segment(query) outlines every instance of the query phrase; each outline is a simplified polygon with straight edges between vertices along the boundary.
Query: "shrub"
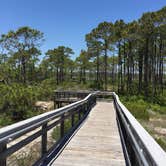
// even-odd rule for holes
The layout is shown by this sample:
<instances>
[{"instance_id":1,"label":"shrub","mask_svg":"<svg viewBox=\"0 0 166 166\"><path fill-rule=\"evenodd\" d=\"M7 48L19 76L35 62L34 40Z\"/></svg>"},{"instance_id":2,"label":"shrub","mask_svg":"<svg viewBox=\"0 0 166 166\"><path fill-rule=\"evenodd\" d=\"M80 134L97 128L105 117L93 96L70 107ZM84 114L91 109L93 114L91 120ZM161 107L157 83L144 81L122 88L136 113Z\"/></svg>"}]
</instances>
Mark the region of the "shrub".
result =
<instances>
[{"instance_id":1,"label":"shrub","mask_svg":"<svg viewBox=\"0 0 166 166\"><path fill-rule=\"evenodd\" d=\"M134 97L133 97L131 101L124 101L124 104L135 117L136 118L145 120L149 120L149 114L147 110L148 109L148 105L144 100L140 99L136 101Z\"/></svg>"},{"instance_id":2,"label":"shrub","mask_svg":"<svg viewBox=\"0 0 166 166\"><path fill-rule=\"evenodd\" d=\"M154 103L150 104L150 109L155 112L158 113L162 114L166 114L166 106L161 106L157 104L152 104Z\"/></svg>"},{"instance_id":3,"label":"shrub","mask_svg":"<svg viewBox=\"0 0 166 166\"><path fill-rule=\"evenodd\" d=\"M0 119L0 127L3 126L12 124L13 122L10 116L8 116L5 114L1 114Z\"/></svg>"},{"instance_id":4,"label":"shrub","mask_svg":"<svg viewBox=\"0 0 166 166\"><path fill-rule=\"evenodd\" d=\"M36 92L36 87L34 86L25 86L21 84L13 84L11 85L1 85L0 106L0 110L7 114L7 116L11 117L12 120L16 120L16 121L25 119L30 116L29 115L31 112L31 116L35 115L35 103L37 100L38 95Z\"/></svg>"},{"instance_id":5,"label":"shrub","mask_svg":"<svg viewBox=\"0 0 166 166\"><path fill-rule=\"evenodd\" d=\"M42 83L37 86L36 90L38 95L38 99L41 100L51 100L53 95L53 90L57 89L56 88L55 84L56 85L55 81L51 79L47 79L47 80L42 81Z\"/></svg>"}]
</instances>

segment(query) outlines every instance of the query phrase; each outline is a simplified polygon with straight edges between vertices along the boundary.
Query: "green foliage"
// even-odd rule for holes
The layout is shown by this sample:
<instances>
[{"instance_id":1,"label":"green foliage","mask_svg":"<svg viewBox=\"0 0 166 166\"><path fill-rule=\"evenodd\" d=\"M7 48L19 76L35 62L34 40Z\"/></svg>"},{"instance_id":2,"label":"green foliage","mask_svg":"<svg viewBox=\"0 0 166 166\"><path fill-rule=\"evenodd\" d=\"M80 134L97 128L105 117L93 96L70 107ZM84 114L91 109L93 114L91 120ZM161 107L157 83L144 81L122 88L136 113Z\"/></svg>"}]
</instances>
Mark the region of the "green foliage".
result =
<instances>
[{"instance_id":1,"label":"green foliage","mask_svg":"<svg viewBox=\"0 0 166 166\"><path fill-rule=\"evenodd\" d=\"M51 134L53 139L57 141L60 139L60 126L56 126L53 130L53 132Z\"/></svg>"},{"instance_id":2,"label":"green foliage","mask_svg":"<svg viewBox=\"0 0 166 166\"><path fill-rule=\"evenodd\" d=\"M10 124L14 122L18 121L37 115L41 113L41 112L36 110L35 103L39 100L51 100L53 95L53 91L55 87L55 81L50 79L46 80L45 80L40 84L32 86L28 85L18 84L14 83L10 85L0 84L0 92L1 90L0 97L0 126L2 126Z\"/></svg>"},{"instance_id":3,"label":"green foliage","mask_svg":"<svg viewBox=\"0 0 166 166\"><path fill-rule=\"evenodd\" d=\"M166 140L164 140L164 139L160 137L155 139L160 146L166 151Z\"/></svg>"},{"instance_id":4,"label":"green foliage","mask_svg":"<svg viewBox=\"0 0 166 166\"><path fill-rule=\"evenodd\" d=\"M60 126L56 126L53 130L52 134L52 138L56 140L57 142L59 140L60 136ZM64 134L66 134L68 132L71 127L71 121L69 120L65 120L64 125Z\"/></svg>"},{"instance_id":5,"label":"green foliage","mask_svg":"<svg viewBox=\"0 0 166 166\"><path fill-rule=\"evenodd\" d=\"M35 110L35 103L39 100L51 100L53 95L53 90L59 89L72 90L100 90L107 89L123 94L128 94L131 96L121 97L125 104L137 119L149 119L149 110L159 113L165 114L166 110L165 73L165 64L166 40L165 36L166 30L165 19L166 7L156 12L149 12L144 14L138 21L134 21L130 23L126 23L122 20L116 20L114 23L110 22L103 22L86 35L87 50L82 50L79 56L74 61L70 56L74 53L71 48L64 46L60 46L50 49L45 53L45 57L39 62L39 55L41 54L40 47L43 42L43 33L38 30L27 27L22 27L4 34L0 38L0 50L2 50L0 56L0 125L9 124L15 121L21 120L35 115L40 113Z\"/></svg>"},{"instance_id":6,"label":"green foliage","mask_svg":"<svg viewBox=\"0 0 166 166\"><path fill-rule=\"evenodd\" d=\"M148 109L148 105L142 98L142 96L129 96L131 97L127 96L128 97L123 96L122 98L121 96L121 99L124 104L129 110L133 115L134 116L139 119L141 119L148 120L149 118L149 114L147 110Z\"/></svg>"},{"instance_id":7,"label":"green foliage","mask_svg":"<svg viewBox=\"0 0 166 166\"><path fill-rule=\"evenodd\" d=\"M9 118L6 122L7 124L11 122L12 120L16 121L28 118L29 117L31 117L37 114L35 108L35 103L37 100L39 94L38 94L36 90L38 88L34 86L25 86L21 84L17 84L7 85L0 84L1 93L0 96L0 112L6 113L7 117L10 117L10 121ZM3 120L1 122L3 125Z\"/></svg>"},{"instance_id":8,"label":"green foliage","mask_svg":"<svg viewBox=\"0 0 166 166\"><path fill-rule=\"evenodd\" d=\"M38 59L37 57L41 54L40 50L39 49L40 44L43 42L43 33L38 30L30 28L31 27L22 27L14 31L10 31L6 34L3 34L0 39L0 45L4 51L8 55L6 60L8 64L9 66L10 64L10 70L17 71L17 77L16 79L25 84L27 83L27 77L33 75L34 75L34 71L35 65ZM32 82L32 78L29 78L28 78L29 82L31 80ZM29 74L27 75L27 72L31 73Z\"/></svg>"},{"instance_id":9,"label":"green foliage","mask_svg":"<svg viewBox=\"0 0 166 166\"><path fill-rule=\"evenodd\" d=\"M0 127L7 125L9 125L13 123L13 122L10 116L5 113L1 113L0 116Z\"/></svg>"},{"instance_id":10,"label":"green foliage","mask_svg":"<svg viewBox=\"0 0 166 166\"><path fill-rule=\"evenodd\" d=\"M56 88L56 84L54 79L47 79L43 81L42 81L40 85L39 83L36 89L38 96L38 100L51 100L53 96L53 92Z\"/></svg>"},{"instance_id":11,"label":"green foliage","mask_svg":"<svg viewBox=\"0 0 166 166\"><path fill-rule=\"evenodd\" d=\"M139 101L131 102L126 102L125 105L136 118L140 119L149 120L149 115L148 110L147 112L148 107L147 103L142 100L137 100Z\"/></svg>"},{"instance_id":12,"label":"green foliage","mask_svg":"<svg viewBox=\"0 0 166 166\"><path fill-rule=\"evenodd\" d=\"M160 98L161 97L155 97L157 101L155 104L153 98L149 98L145 100L145 97L140 95L136 96L135 95L133 96L122 96L120 97L125 106L127 107L136 118L141 119L148 120L150 115L149 114L149 110L159 114L166 114L166 109L165 102L162 102L165 100L164 97ZM159 103L161 104L156 104Z\"/></svg>"},{"instance_id":13,"label":"green foliage","mask_svg":"<svg viewBox=\"0 0 166 166\"><path fill-rule=\"evenodd\" d=\"M102 81L98 82L94 81L92 82L90 82L88 86L89 86L90 89L95 90L104 90Z\"/></svg>"},{"instance_id":14,"label":"green foliage","mask_svg":"<svg viewBox=\"0 0 166 166\"><path fill-rule=\"evenodd\" d=\"M162 106L157 104L151 104L150 107L151 110L157 113L164 114L166 114L166 106Z\"/></svg>"},{"instance_id":15,"label":"green foliage","mask_svg":"<svg viewBox=\"0 0 166 166\"><path fill-rule=\"evenodd\" d=\"M155 96L151 99L150 100L157 104L164 106L166 106L166 97L164 97L166 94L162 94L164 95L157 95Z\"/></svg>"}]
</instances>

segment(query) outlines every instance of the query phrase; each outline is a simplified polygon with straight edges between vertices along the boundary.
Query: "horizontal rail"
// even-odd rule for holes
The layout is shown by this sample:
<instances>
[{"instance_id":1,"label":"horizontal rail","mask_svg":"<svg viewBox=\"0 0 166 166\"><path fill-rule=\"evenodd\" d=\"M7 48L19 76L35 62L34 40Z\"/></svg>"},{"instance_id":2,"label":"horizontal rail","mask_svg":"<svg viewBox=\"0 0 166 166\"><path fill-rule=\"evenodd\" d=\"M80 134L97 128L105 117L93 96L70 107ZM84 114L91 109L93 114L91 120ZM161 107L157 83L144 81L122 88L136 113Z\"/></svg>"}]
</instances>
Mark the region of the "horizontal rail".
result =
<instances>
[{"instance_id":1,"label":"horizontal rail","mask_svg":"<svg viewBox=\"0 0 166 166\"><path fill-rule=\"evenodd\" d=\"M14 124L0 129L0 166L5 166L7 157L20 149L26 145L30 143L35 139L41 136L41 153L42 155L40 159L40 164L46 160L46 156L49 156L49 153L53 153L48 149L47 148L47 131L59 125L60 125L60 129L61 137L54 146L55 146L54 151L60 147L60 144L64 144L64 141L66 137L71 135L74 130L85 117L92 107L96 102L96 93L91 93L83 99L77 102L73 103L61 108L42 114L23 121ZM8 144L16 139L21 137L30 132L36 130L34 129L38 129L36 132L24 139L9 147L6 145ZM66 119L71 119L72 128L71 126L70 132L65 133L64 130L64 124ZM72 118L76 115L78 115L78 120L76 124L76 122L74 118ZM50 125L49 122L53 122Z\"/></svg>"},{"instance_id":2,"label":"horizontal rail","mask_svg":"<svg viewBox=\"0 0 166 166\"><path fill-rule=\"evenodd\" d=\"M113 92L114 105L116 109L117 113L117 119L118 125L120 129L120 133L124 152L124 154L126 158L126 163L127 165L142 166L165 166L166 164L166 154L164 151L158 144L133 116L121 102L117 94Z\"/></svg>"},{"instance_id":3,"label":"horizontal rail","mask_svg":"<svg viewBox=\"0 0 166 166\"><path fill-rule=\"evenodd\" d=\"M60 91L56 90L55 92L54 90L54 95L56 99L65 98L69 98L74 97L83 99L84 98L89 94L90 94L90 91Z\"/></svg>"},{"instance_id":4,"label":"horizontal rail","mask_svg":"<svg viewBox=\"0 0 166 166\"><path fill-rule=\"evenodd\" d=\"M68 91L64 90L66 91L62 90L64 91L60 90L56 90L55 92L54 90L54 109L62 107L62 104L68 104L73 103L80 100L84 98L91 93L89 92L91 91Z\"/></svg>"},{"instance_id":5,"label":"horizontal rail","mask_svg":"<svg viewBox=\"0 0 166 166\"><path fill-rule=\"evenodd\" d=\"M41 158L33 165L45 165L53 154L58 154L58 153L63 145L88 114L93 105L96 103L96 97L106 97L113 96L114 104L117 114L117 121L122 142L123 149L126 160L126 165L142 166L150 165L154 165L165 166L166 160L166 153L162 149L140 124L120 101L118 96L113 92L96 92L94 93L86 92L87 96L83 99L74 103L68 105L64 107L48 112L34 117L17 123L0 129L0 166L5 166L7 157L26 145L32 142L35 138L41 137ZM49 149L47 149L47 132L58 125L60 125L60 139ZM16 139L21 137L29 132L33 131L39 128L41 128L34 133L26 138L9 147L7 145L12 141ZM64 127L65 120L71 119L71 126L70 130L66 133L64 131ZM69 96L64 94L65 93L69 94L68 90L61 93L60 91L57 93ZM78 118L78 122L75 121L76 114ZM71 96L75 92L70 92ZM81 91L77 93L82 93Z\"/></svg>"}]
</instances>

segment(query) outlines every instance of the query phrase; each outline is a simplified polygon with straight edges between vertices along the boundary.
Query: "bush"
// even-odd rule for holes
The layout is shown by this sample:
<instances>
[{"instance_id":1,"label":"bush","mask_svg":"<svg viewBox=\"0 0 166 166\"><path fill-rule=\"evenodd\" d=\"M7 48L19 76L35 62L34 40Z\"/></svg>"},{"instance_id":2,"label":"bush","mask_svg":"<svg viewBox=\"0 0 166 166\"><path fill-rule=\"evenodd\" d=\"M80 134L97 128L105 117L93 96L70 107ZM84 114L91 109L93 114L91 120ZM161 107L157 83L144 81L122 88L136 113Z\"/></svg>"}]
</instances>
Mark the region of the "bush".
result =
<instances>
[{"instance_id":1,"label":"bush","mask_svg":"<svg viewBox=\"0 0 166 166\"><path fill-rule=\"evenodd\" d=\"M131 103L126 103L126 106L130 111L133 115L134 117L135 115L135 118L147 120L149 120L149 114L147 110L147 105L142 103L141 101L141 103L137 102L133 102Z\"/></svg>"},{"instance_id":2,"label":"bush","mask_svg":"<svg viewBox=\"0 0 166 166\"><path fill-rule=\"evenodd\" d=\"M53 90L57 89L56 88L55 84L56 85L55 81L51 79L47 79L47 80L42 81L42 83L37 86L36 90L38 95L38 99L41 100L51 100L53 95Z\"/></svg>"},{"instance_id":3,"label":"bush","mask_svg":"<svg viewBox=\"0 0 166 166\"><path fill-rule=\"evenodd\" d=\"M165 106L166 106L166 97L163 96L165 95L162 95L158 96L154 96L153 98L153 102L160 105Z\"/></svg>"},{"instance_id":4,"label":"bush","mask_svg":"<svg viewBox=\"0 0 166 166\"><path fill-rule=\"evenodd\" d=\"M36 115L35 110L35 104L37 100L38 96L37 92L36 91L36 87L34 86L25 86L21 84L14 84L10 85L0 85L1 92L0 95L0 111L4 113L8 116L11 117L11 120L17 121L25 119L28 117L30 117Z\"/></svg>"},{"instance_id":5,"label":"bush","mask_svg":"<svg viewBox=\"0 0 166 166\"><path fill-rule=\"evenodd\" d=\"M132 96L130 97L121 97L122 101L124 104L135 117L136 118L145 120L149 120L149 115L148 111L147 111L149 107L148 103L143 100L141 96Z\"/></svg>"},{"instance_id":6,"label":"bush","mask_svg":"<svg viewBox=\"0 0 166 166\"><path fill-rule=\"evenodd\" d=\"M151 104L150 107L152 111L162 114L166 114L166 106L161 106L157 104Z\"/></svg>"},{"instance_id":7,"label":"bush","mask_svg":"<svg viewBox=\"0 0 166 166\"><path fill-rule=\"evenodd\" d=\"M0 127L3 126L12 124L13 122L10 116L9 116L5 114L1 114L0 119Z\"/></svg>"}]
</instances>

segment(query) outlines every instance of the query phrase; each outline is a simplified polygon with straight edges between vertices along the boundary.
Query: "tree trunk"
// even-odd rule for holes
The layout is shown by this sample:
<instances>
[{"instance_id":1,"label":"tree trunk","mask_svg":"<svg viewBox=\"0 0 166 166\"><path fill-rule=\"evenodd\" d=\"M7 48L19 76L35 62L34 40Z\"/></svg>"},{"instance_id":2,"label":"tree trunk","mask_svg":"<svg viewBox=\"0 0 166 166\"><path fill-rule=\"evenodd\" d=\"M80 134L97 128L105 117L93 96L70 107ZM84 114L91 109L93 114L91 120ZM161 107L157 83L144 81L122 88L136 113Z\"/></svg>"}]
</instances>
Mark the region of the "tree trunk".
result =
<instances>
[{"instance_id":1,"label":"tree trunk","mask_svg":"<svg viewBox=\"0 0 166 166\"><path fill-rule=\"evenodd\" d=\"M96 74L97 81L96 79L97 83L97 87L99 90L99 52L97 52L97 66L96 64L97 70L97 76Z\"/></svg>"},{"instance_id":2,"label":"tree trunk","mask_svg":"<svg viewBox=\"0 0 166 166\"><path fill-rule=\"evenodd\" d=\"M104 53L105 51L104 58L104 65L105 63L104 70L104 75L105 85L104 90L107 91L107 41L105 41L105 48Z\"/></svg>"},{"instance_id":3,"label":"tree trunk","mask_svg":"<svg viewBox=\"0 0 166 166\"><path fill-rule=\"evenodd\" d=\"M149 51L148 53L149 49L149 40L150 39L146 38L146 45L145 50L144 65L144 83L145 87L144 85L145 96L148 96L148 82L149 68L148 59L149 61Z\"/></svg>"}]
</instances>

